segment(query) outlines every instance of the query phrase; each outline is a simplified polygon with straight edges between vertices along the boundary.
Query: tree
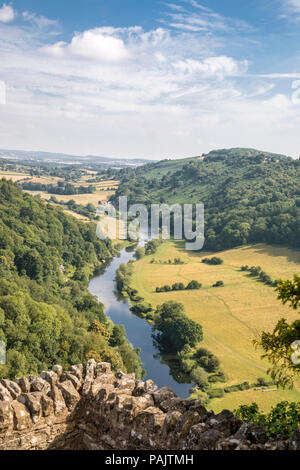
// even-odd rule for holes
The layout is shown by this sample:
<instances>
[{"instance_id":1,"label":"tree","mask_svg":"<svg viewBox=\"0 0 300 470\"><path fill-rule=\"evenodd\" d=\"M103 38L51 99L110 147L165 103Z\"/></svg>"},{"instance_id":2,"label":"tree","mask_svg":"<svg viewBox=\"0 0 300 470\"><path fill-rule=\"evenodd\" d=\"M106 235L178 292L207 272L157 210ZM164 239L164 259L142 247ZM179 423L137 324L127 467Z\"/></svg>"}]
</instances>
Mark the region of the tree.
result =
<instances>
[{"instance_id":1,"label":"tree","mask_svg":"<svg viewBox=\"0 0 300 470\"><path fill-rule=\"evenodd\" d=\"M285 318L282 318L271 333L263 332L260 339L253 342L257 346L261 346L265 352L263 356L267 358L272 365L269 371L272 378L280 385L284 387L291 386L296 377L299 377L300 369L298 349L298 345L300 345L300 319L290 324L289 324ZM293 280L280 280L277 286L278 298L284 304L289 303L291 308L298 309L300 300L300 277L295 275Z\"/></svg>"},{"instance_id":2,"label":"tree","mask_svg":"<svg viewBox=\"0 0 300 470\"><path fill-rule=\"evenodd\" d=\"M201 289L202 285L202 284L195 280L193 280L187 285L186 289L189 290L197 290Z\"/></svg>"},{"instance_id":3,"label":"tree","mask_svg":"<svg viewBox=\"0 0 300 470\"><path fill-rule=\"evenodd\" d=\"M189 319L185 314L184 306L180 303L169 301L158 307L154 322L154 329L160 331L160 335L158 336L158 340L161 345L177 352L182 350L185 345L195 346L199 342L203 340L202 326Z\"/></svg>"},{"instance_id":4,"label":"tree","mask_svg":"<svg viewBox=\"0 0 300 470\"><path fill-rule=\"evenodd\" d=\"M123 325L115 325L113 328L111 336L109 341L109 345L112 347L117 347L122 345L126 340L126 338L125 329Z\"/></svg>"}]
</instances>

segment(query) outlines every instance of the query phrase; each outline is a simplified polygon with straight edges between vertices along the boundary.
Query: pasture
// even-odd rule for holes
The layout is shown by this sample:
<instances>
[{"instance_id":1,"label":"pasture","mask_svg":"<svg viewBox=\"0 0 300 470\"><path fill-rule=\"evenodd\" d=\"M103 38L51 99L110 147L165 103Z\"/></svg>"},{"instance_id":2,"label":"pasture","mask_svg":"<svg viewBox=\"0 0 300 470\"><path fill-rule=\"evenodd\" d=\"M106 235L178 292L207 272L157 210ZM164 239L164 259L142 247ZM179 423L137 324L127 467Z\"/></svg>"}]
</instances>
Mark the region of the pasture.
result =
<instances>
[{"instance_id":1,"label":"pasture","mask_svg":"<svg viewBox=\"0 0 300 470\"><path fill-rule=\"evenodd\" d=\"M298 319L300 314L279 302L274 288L267 286L239 269L242 265L259 266L273 278L292 278L294 273L299 273L300 259L300 252L281 247L274 247L262 244L242 247L217 253L224 261L223 265L214 266L203 264L201 259L215 254L200 252L185 252L183 242L166 241L159 247L156 254L145 257L135 263L132 287L137 289L140 295L155 307L167 301L172 300L183 303L188 316L203 326L204 336L203 346L213 352L221 361L221 366L227 377L227 385L238 384L247 381L252 384L260 377L268 378L266 373L270 363L261 359L261 351L255 349L252 342L263 330L267 331L272 329L280 318L285 317L290 321ZM233 409L238 403L256 401L265 409L278 402L287 399L300 400L300 394L297 390L269 392L265 393L250 390L226 395L221 399L214 399L211 404L216 410L225 407ZM185 284L194 279L203 284L202 290L155 293L155 288L181 281ZM164 262L178 257L184 261L184 265L151 264L151 259ZM224 287L215 288L211 286L218 280L224 280ZM226 384L218 384L217 387L222 387Z\"/></svg>"}]
</instances>

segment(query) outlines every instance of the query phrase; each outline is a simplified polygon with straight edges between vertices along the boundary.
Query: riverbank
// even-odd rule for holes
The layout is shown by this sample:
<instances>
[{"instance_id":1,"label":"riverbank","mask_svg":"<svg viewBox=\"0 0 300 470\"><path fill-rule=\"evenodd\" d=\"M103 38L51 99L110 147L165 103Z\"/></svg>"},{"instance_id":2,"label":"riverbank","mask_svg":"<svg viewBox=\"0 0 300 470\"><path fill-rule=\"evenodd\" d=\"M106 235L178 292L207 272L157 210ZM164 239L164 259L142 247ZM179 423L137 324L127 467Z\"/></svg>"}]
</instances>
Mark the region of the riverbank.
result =
<instances>
[{"instance_id":1,"label":"riverbank","mask_svg":"<svg viewBox=\"0 0 300 470\"><path fill-rule=\"evenodd\" d=\"M89 288L90 293L96 296L100 302L104 304L106 314L113 323L117 325L124 325L128 341L132 344L135 349L139 348L141 360L146 371L145 379L153 379L159 387L167 386L171 387L179 397L186 398L190 395L191 383L178 383L183 380L178 372L174 363L174 358L161 356L153 341L152 332L152 327L144 320L134 315L130 310L130 305L128 299L118 296L115 279L117 270L123 262L127 264L130 260L134 260L134 252L130 252L125 247L112 261L105 269L103 273L95 277L90 281Z\"/></svg>"}]
</instances>

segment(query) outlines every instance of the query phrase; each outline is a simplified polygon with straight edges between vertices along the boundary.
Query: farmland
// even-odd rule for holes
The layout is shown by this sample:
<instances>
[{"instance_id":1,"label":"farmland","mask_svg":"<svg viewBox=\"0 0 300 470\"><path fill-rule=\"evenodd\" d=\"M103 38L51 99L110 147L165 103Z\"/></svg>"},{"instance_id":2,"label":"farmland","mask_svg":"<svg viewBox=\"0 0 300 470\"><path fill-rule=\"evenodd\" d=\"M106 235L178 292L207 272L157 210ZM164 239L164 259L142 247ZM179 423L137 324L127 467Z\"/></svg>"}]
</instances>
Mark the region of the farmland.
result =
<instances>
[{"instance_id":1,"label":"farmland","mask_svg":"<svg viewBox=\"0 0 300 470\"><path fill-rule=\"evenodd\" d=\"M161 245L154 256L147 256L136 262L131 285L136 288L141 296L155 307L167 301L171 300L183 303L188 316L203 326L204 334L203 346L215 354L220 360L227 379L225 386L238 384L247 381L252 385L260 377L267 378L268 362L261 359L261 352L254 349L252 342L262 330L271 330L280 318L285 317L290 321L297 319L298 315L287 306L283 306L277 299L274 289L260 282L240 269L242 265L260 266L273 278L290 278L299 271L300 251L260 244L233 249L217 253L225 262L219 266L211 266L201 262L204 257L211 256L211 253L203 253L185 252L183 243L167 241ZM211 400L210 406L217 410L225 407L233 409L239 404L256 401L265 409L269 409L271 405L283 400L299 400L300 394L297 390L289 391L262 392L251 390L226 394L224 398ZM181 282L185 284L194 279L203 285L202 290L155 293L156 287L172 283ZM181 258L185 265L176 265L159 264L177 257ZM215 288L211 286L218 280L224 280L224 287ZM150 264L154 257L158 264Z\"/></svg>"}]
</instances>

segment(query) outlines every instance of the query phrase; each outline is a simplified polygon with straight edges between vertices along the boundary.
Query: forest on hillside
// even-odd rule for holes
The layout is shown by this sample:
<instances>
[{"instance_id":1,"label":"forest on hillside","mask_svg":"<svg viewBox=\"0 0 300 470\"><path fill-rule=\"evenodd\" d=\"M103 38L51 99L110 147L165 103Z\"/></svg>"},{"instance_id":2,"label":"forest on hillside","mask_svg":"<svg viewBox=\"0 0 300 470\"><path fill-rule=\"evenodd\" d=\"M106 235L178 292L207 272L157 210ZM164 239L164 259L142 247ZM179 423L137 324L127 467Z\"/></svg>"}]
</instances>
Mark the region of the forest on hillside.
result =
<instances>
[{"instance_id":1,"label":"forest on hillside","mask_svg":"<svg viewBox=\"0 0 300 470\"><path fill-rule=\"evenodd\" d=\"M120 188L110 200L117 206L119 196L127 196L129 204L143 203L148 206L153 203L181 204L194 203L205 203L205 249L214 250L222 250L245 244L264 242L300 248L300 161L280 155L270 154L249 149L232 149L212 152L199 158L154 163L135 169L125 169L115 176L121 180Z\"/></svg>"},{"instance_id":2,"label":"forest on hillside","mask_svg":"<svg viewBox=\"0 0 300 470\"><path fill-rule=\"evenodd\" d=\"M96 268L110 261L115 252L110 241L97 240L95 224L82 224L64 213L61 209L25 194L12 182L0 180L0 340L6 344L7 356L6 365L0 365L0 377L14 378L38 373L58 363L66 367L72 364L85 363L91 356L100 361L108 361L112 363L113 368L136 373L138 378L142 376L142 370L139 355L126 340L124 328L113 325L104 314L103 306L88 291L88 282Z\"/></svg>"}]
</instances>

